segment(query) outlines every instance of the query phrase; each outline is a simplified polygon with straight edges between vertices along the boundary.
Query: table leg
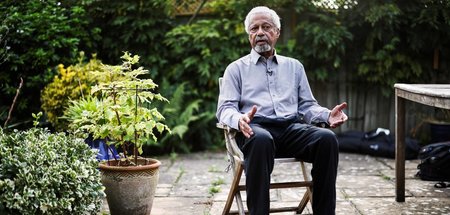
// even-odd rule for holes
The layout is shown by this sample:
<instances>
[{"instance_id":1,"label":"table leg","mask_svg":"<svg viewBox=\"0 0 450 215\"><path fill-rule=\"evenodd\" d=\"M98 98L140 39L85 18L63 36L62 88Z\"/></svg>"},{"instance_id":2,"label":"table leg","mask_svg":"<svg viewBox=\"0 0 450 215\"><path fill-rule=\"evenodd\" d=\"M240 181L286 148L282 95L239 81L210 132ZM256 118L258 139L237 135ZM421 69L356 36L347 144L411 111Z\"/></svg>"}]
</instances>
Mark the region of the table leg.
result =
<instances>
[{"instance_id":1,"label":"table leg","mask_svg":"<svg viewBox=\"0 0 450 215\"><path fill-rule=\"evenodd\" d=\"M396 202L405 202L405 99L398 96L396 89L395 102L395 121L396 119L395 126L395 138L396 148L395 161L396 183Z\"/></svg>"}]
</instances>

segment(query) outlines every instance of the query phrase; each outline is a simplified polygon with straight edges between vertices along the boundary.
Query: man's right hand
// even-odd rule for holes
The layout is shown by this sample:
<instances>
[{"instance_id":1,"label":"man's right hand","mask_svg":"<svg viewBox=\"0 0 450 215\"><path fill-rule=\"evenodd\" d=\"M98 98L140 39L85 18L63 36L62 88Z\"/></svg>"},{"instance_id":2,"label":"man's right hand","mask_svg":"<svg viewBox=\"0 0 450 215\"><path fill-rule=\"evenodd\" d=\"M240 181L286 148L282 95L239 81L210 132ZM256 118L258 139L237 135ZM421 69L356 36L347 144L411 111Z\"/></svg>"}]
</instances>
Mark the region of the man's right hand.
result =
<instances>
[{"instance_id":1,"label":"man's right hand","mask_svg":"<svg viewBox=\"0 0 450 215\"><path fill-rule=\"evenodd\" d=\"M256 105L253 105L252 109L247 113L242 116L239 120L239 128L246 138L249 138L253 133L252 129L249 125L249 124L253 118L255 113L256 113L257 109Z\"/></svg>"}]
</instances>

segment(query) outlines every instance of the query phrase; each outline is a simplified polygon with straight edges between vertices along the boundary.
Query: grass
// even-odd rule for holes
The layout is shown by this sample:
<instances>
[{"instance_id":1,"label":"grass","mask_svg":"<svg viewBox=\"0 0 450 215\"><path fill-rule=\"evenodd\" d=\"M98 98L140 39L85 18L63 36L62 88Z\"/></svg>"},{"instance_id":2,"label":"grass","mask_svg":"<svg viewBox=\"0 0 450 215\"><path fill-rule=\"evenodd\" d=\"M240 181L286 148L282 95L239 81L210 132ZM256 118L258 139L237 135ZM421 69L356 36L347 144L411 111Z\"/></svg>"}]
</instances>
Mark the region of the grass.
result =
<instances>
[{"instance_id":1,"label":"grass","mask_svg":"<svg viewBox=\"0 0 450 215\"><path fill-rule=\"evenodd\" d=\"M209 188L209 194L213 195L220 192L221 188L221 185L225 183L223 178L218 178L212 182L210 187Z\"/></svg>"}]
</instances>

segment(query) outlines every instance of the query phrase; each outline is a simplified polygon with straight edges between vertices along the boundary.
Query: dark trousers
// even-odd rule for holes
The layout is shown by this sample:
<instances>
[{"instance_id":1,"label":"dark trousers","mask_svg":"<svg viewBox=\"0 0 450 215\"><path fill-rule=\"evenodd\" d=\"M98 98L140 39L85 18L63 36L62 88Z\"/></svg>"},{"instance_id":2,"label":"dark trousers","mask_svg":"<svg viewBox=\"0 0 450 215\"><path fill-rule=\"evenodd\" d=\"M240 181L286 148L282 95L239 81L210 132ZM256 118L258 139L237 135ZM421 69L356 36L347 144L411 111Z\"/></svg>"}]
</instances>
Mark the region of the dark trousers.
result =
<instances>
[{"instance_id":1,"label":"dark trousers","mask_svg":"<svg viewBox=\"0 0 450 215\"><path fill-rule=\"evenodd\" d=\"M269 214L270 203L269 192L270 179L274 164L274 157L294 157L313 164L311 172L313 180L313 215L331 215L335 214L336 200L336 181L338 162L338 142L334 133L330 130L296 122L253 119L250 125L253 129L254 135L247 139L240 132L236 137L237 142L243 153L245 159L244 163L246 178L247 206L251 215L264 215Z\"/></svg>"}]
</instances>

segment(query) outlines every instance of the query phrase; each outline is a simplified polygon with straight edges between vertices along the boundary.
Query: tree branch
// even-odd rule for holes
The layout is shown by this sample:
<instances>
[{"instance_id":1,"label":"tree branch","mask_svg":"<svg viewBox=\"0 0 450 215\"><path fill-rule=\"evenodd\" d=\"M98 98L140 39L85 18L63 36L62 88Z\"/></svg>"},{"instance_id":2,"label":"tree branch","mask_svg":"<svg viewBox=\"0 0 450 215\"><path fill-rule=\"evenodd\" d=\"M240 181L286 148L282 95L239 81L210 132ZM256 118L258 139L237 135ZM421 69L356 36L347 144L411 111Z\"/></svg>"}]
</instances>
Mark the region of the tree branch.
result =
<instances>
[{"instance_id":1,"label":"tree branch","mask_svg":"<svg viewBox=\"0 0 450 215\"><path fill-rule=\"evenodd\" d=\"M19 94L21 89L23 85L23 79L21 78L19 79L21 80L18 88L16 91L16 94L14 98L8 114L8 116L5 122L3 127L6 128L7 125L9 120L10 120L11 116L13 110Z\"/></svg>"},{"instance_id":2,"label":"tree branch","mask_svg":"<svg viewBox=\"0 0 450 215\"><path fill-rule=\"evenodd\" d=\"M197 8L195 12L188 22L187 25L190 25L195 18L198 14L206 2L208 0L203 0L202 2Z\"/></svg>"}]
</instances>

